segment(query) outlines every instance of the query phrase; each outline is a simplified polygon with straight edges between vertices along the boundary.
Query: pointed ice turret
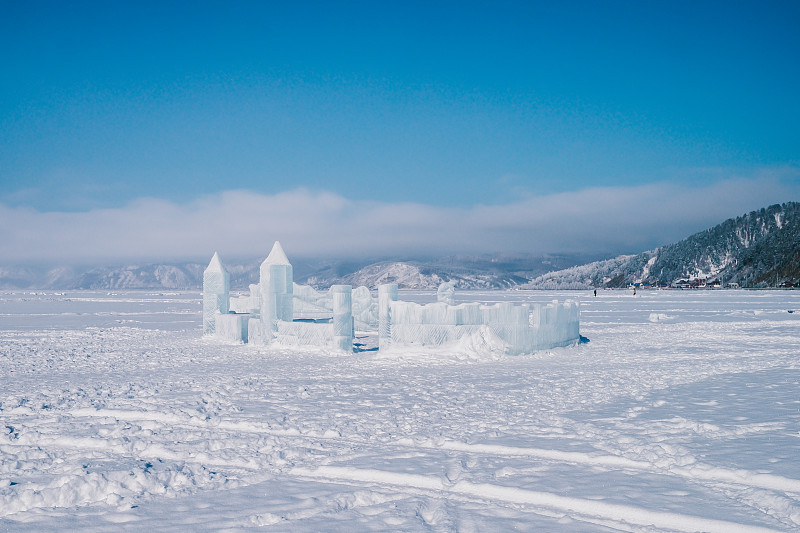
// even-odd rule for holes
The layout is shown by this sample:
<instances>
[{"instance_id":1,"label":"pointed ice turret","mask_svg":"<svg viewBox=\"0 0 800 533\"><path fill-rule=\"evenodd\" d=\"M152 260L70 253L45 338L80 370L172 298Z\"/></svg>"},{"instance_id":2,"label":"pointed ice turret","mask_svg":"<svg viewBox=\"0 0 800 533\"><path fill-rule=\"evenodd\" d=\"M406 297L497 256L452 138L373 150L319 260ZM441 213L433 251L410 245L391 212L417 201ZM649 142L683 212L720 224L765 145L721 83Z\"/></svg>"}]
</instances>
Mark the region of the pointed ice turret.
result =
<instances>
[{"instance_id":1,"label":"pointed ice turret","mask_svg":"<svg viewBox=\"0 0 800 533\"><path fill-rule=\"evenodd\" d=\"M208 266L203 273L203 332L207 335L215 334L215 316L217 312L224 313L228 313L229 309L229 274L225 268L217 252L215 252Z\"/></svg>"},{"instance_id":2,"label":"pointed ice turret","mask_svg":"<svg viewBox=\"0 0 800 533\"><path fill-rule=\"evenodd\" d=\"M269 255L260 266L261 318L265 334L272 335L277 331L277 320L289 322L293 320L293 269L280 244L277 240Z\"/></svg>"},{"instance_id":3,"label":"pointed ice turret","mask_svg":"<svg viewBox=\"0 0 800 533\"><path fill-rule=\"evenodd\" d=\"M279 241L276 240L270 253L262 264L262 268L264 264L277 265L291 266L291 265Z\"/></svg>"}]
</instances>

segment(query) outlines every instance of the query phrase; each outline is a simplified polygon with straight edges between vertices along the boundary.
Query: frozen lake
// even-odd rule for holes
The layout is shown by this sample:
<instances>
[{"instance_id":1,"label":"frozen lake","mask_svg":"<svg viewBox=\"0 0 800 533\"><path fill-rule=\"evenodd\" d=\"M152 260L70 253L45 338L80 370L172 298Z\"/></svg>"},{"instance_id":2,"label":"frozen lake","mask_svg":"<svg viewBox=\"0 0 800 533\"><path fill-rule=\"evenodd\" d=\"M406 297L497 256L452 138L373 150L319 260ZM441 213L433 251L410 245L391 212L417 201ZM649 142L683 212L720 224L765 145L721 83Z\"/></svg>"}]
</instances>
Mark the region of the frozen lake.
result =
<instances>
[{"instance_id":1,"label":"frozen lake","mask_svg":"<svg viewBox=\"0 0 800 533\"><path fill-rule=\"evenodd\" d=\"M222 344L201 338L201 298L199 292L0 292L0 531L138 530L411 531L797 531L800 527L800 291L645 291L560 292L456 292L457 301L546 301L569 298L581 301L581 334L591 342L530 356L508 357L475 348L466 352L377 353L369 350L347 357L314 350L295 351ZM435 294L401 291L401 299L434 300Z\"/></svg>"}]
</instances>

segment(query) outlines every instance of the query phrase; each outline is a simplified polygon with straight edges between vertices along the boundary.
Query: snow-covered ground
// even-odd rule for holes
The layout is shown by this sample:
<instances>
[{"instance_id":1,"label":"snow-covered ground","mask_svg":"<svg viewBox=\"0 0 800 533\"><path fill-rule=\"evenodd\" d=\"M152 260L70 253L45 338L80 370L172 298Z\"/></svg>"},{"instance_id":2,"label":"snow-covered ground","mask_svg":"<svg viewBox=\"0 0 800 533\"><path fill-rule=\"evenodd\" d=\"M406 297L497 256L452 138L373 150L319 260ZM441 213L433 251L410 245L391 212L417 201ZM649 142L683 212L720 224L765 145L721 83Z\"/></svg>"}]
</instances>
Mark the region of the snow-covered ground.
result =
<instances>
[{"instance_id":1,"label":"snow-covered ground","mask_svg":"<svg viewBox=\"0 0 800 533\"><path fill-rule=\"evenodd\" d=\"M530 356L504 357L477 341L459 351L379 353L367 350L346 357L315 350L297 351L222 344L201 338L201 301L199 293L0 292L0 531L261 529L281 531L504 531L744 531L800 529L800 291L667 291L572 293L510 291L457 294L459 301L544 301L578 297L582 303L581 333L591 342ZM433 300L433 292L401 294L402 299ZM361 338L368 349L375 341Z\"/></svg>"}]
</instances>

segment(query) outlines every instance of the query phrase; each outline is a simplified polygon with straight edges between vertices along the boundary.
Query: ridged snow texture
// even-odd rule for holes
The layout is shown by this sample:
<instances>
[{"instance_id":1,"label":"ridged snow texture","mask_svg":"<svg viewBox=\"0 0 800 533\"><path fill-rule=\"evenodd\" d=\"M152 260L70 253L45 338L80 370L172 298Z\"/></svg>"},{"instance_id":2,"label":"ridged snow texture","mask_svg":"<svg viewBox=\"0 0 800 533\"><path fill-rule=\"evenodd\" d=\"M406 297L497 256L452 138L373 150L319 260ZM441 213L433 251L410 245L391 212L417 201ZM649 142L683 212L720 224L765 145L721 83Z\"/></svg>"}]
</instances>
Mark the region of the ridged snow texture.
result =
<instances>
[{"instance_id":1,"label":"ridged snow texture","mask_svg":"<svg viewBox=\"0 0 800 533\"><path fill-rule=\"evenodd\" d=\"M474 303L452 306L442 303L420 305L412 302L394 301L390 305L390 336L392 344L415 344L434 346L450 343L480 331L481 326L488 326L490 330L507 344L506 354L513 355L532 352L571 344L579 340L579 315L577 302L568 301L560 305L556 300L551 304L515 305L508 302L489 305Z\"/></svg>"}]
</instances>

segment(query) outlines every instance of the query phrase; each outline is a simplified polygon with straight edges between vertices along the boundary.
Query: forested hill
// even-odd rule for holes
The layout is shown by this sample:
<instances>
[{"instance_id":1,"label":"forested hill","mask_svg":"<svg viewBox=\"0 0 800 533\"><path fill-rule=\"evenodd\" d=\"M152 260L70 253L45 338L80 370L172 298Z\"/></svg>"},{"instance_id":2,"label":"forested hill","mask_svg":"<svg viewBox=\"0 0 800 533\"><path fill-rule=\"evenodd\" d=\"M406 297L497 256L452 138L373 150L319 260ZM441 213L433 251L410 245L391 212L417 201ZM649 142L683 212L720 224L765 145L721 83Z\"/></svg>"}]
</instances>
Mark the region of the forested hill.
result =
<instances>
[{"instance_id":1,"label":"forested hill","mask_svg":"<svg viewBox=\"0 0 800 533\"><path fill-rule=\"evenodd\" d=\"M531 288L568 288L621 287L631 283L644 283L655 284L702 278L710 280L719 279L723 284L736 283L748 287L767 287L800 282L800 202L788 202L757 210L736 218L729 219L718 225L675 243L635 255L624 256L548 273L538 277L525 286Z\"/></svg>"}]
</instances>

